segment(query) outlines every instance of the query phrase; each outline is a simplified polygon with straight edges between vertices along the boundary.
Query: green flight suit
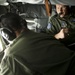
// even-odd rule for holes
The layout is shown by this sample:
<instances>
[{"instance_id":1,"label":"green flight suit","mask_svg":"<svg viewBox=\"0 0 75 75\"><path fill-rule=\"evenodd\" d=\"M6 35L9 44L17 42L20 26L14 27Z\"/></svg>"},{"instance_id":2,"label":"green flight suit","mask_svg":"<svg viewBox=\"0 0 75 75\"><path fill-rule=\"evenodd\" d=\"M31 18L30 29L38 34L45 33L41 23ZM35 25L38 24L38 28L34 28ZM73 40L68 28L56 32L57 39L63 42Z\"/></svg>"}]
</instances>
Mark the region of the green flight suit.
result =
<instances>
[{"instance_id":1,"label":"green flight suit","mask_svg":"<svg viewBox=\"0 0 75 75\"><path fill-rule=\"evenodd\" d=\"M60 32L60 31L63 27L63 22L66 22L64 23L65 25L69 30L69 37L67 34L67 37L65 39L61 40L63 43L68 45L74 43L75 43L75 17L73 15L69 14L70 15L66 15L66 16L62 18L58 16L60 15L55 15L50 19L50 23L51 25L49 29L48 28L47 33L52 33L50 34L54 35Z\"/></svg>"},{"instance_id":2,"label":"green flight suit","mask_svg":"<svg viewBox=\"0 0 75 75\"><path fill-rule=\"evenodd\" d=\"M40 33L36 33L32 31L28 30L24 32L22 32L20 36L14 40L13 44L12 45L11 44L9 48L5 50L5 54L2 60L1 64L0 68L1 67L0 73L1 73L0 75L75 75L75 53L72 51L71 51L68 49L62 44L54 38L51 36L47 34Z\"/></svg>"}]
</instances>

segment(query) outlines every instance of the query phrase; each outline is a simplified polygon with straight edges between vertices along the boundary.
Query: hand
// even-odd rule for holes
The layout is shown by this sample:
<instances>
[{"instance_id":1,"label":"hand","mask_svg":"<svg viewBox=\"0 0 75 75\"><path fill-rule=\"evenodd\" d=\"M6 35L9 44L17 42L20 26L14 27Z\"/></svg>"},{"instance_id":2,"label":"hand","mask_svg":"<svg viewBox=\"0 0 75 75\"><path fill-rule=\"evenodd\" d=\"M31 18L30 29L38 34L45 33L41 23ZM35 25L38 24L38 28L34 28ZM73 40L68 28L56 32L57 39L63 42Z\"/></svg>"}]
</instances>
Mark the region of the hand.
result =
<instances>
[{"instance_id":1,"label":"hand","mask_svg":"<svg viewBox=\"0 0 75 75\"><path fill-rule=\"evenodd\" d=\"M61 29L59 33L57 33L54 37L57 39L64 39L65 38L64 29Z\"/></svg>"}]
</instances>

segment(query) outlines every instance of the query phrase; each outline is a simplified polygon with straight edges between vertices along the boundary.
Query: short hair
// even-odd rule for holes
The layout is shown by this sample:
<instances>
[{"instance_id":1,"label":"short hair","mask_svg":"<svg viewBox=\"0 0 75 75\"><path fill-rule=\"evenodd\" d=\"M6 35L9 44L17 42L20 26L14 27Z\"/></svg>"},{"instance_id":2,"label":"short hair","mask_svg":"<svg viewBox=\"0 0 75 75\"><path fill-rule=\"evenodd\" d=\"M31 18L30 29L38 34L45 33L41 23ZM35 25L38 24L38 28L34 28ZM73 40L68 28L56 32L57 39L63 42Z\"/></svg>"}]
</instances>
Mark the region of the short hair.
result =
<instances>
[{"instance_id":1,"label":"short hair","mask_svg":"<svg viewBox=\"0 0 75 75\"><path fill-rule=\"evenodd\" d=\"M1 27L8 27L14 29L12 30L16 30L19 29L23 27L27 27L27 22L26 21L22 19L23 18L18 15L19 14L13 13L7 13L1 16L1 23L2 23Z\"/></svg>"}]
</instances>

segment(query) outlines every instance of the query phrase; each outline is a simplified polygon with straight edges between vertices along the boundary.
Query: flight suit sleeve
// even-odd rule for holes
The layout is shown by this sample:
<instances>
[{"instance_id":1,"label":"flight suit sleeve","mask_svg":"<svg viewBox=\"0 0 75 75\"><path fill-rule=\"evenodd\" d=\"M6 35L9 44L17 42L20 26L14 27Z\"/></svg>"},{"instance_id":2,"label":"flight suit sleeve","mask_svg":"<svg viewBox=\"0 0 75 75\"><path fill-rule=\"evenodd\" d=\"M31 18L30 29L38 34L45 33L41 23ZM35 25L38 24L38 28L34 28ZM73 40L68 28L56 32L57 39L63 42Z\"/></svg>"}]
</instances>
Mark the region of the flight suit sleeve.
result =
<instances>
[{"instance_id":1,"label":"flight suit sleeve","mask_svg":"<svg viewBox=\"0 0 75 75\"><path fill-rule=\"evenodd\" d=\"M0 75L14 75L11 69L10 63L7 57L4 59L2 59L2 61L0 65ZM12 64L11 63L11 65L12 65Z\"/></svg>"},{"instance_id":2,"label":"flight suit sleeve","mask_svg":"<svg viewBox=\"0 0 75 75\"><path fill-rule=\"evenodd\" d=\"M4 58L1 63L0 68L0 75L33 75L33 71L24 64L22 64L24 63L13 56L8 56Z\"/></svg>"},{"instance_id":3,"label":"flight suit sleeve","mask_svg":"<svg viewBox=\"0 0 75 75\"><path fill-rule=\"evenodd\" d=\"M54 35L57 33L57 28L56 30L57 26L56 28L56 22L53 16L50 20L49 24L48 24L46 32L51 34Z\"/></svg>"}]
</instances>

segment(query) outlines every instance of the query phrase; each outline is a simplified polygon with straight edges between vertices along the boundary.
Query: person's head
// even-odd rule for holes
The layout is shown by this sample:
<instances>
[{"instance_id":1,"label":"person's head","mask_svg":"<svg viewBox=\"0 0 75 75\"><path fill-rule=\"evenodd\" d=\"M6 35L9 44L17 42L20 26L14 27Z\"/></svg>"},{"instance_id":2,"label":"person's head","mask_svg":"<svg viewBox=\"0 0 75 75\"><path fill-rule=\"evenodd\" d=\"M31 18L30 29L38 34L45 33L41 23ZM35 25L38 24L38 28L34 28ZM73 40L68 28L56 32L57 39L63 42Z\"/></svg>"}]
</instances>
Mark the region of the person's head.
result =
<instances>
[{"instance_id":1,"label":"person's head","mask_svg":"<svg viewBox=\"0 0 75 75\"><path fill-rule=\"evenodd\" d=\"M56 4L56 11L58 15L59 13L60 17L63 17L69 13L69 6L60 4Z\"/></svg>"},{"instance_id":2,"label":"person's head","mask_svg":"<svg viewBox=\"0 0 75 75\"><path fill-rule=\"evenodd\" d=\"M18 34L20 34L21 31L22 31L22 29L27 28L27 22L21 18L18 14L15 13L7 13L1 16L1 28L3 28L3 32L7 34L7 37L9 40L12 40L18 36ZM18 34L17 33L18 33Z\"/></svg>"}]
</instances>

